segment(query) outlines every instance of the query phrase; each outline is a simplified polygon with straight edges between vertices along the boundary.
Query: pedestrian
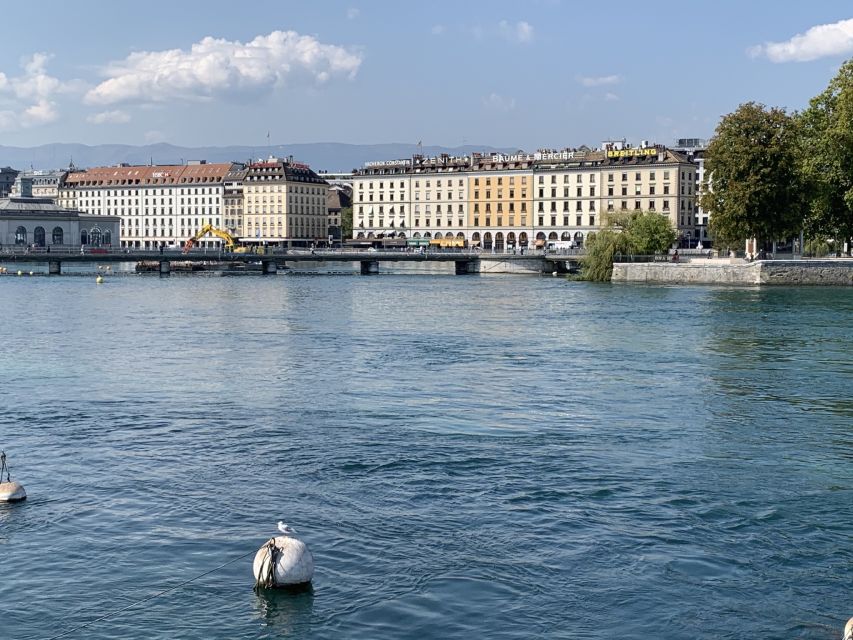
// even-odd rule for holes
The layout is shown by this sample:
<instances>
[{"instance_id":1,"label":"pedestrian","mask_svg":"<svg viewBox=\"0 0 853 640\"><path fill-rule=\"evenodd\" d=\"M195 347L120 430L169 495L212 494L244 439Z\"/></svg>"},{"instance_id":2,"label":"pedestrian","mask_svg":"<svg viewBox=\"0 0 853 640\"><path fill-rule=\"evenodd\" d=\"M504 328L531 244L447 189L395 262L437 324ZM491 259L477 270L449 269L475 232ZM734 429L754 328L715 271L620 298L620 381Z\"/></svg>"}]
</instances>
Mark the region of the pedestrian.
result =
<instances>
[{"instance_id":1,"label":"pedestrian","mask_svg":"<svg viewBox=\"0 0 853 640\"><path fill-rule=\"evenodd\" d=\"M679 262L679 254L677 248L674 252L672 260L675 263Z\"/></svg>"}]
</instances>

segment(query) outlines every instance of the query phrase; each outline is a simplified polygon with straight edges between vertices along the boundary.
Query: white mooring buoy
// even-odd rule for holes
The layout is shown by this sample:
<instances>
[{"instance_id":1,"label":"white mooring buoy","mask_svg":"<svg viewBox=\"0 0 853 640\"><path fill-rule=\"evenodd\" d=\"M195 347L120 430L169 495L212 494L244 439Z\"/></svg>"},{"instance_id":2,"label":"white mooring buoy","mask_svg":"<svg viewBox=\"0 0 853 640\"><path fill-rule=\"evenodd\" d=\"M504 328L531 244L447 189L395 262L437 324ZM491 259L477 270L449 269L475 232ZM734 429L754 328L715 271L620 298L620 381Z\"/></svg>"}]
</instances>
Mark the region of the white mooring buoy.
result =
<instances>
[{"instance_id":1,"label":"white mooring buoy","mask_svg":"<svg viewBox=\"0 0 853 640\"><path fill-rule=\"evenodd\" d=\"M279 522L278 527L282 534L268 540L256 553L253 564L253 571L257 587L271 588L278 587L295 587L309 584L313 577L314 567L313 556L305 543L300 540L289 535L296 532L284 523Z\"/></svg>"},{"instance_id":2,"label":"white mooring buoy","mask_svg":"<svg viewBox=\"0 0 853 640\"><path fill-rule=\"evenodd\" d=\"M0 502L15 502L25 500L27 496L24 488L22 484L16 481L11 481L10 473L6 461L6 456L5 452L0 451ZM7 480L3 481L4 473Z\"/></svg>"},{"instance_id":3,"label":"white mooring buoy","mask_svg":"<svg viewBox=\"0 0 853 640\"><path fill-rule=\"evenodd\" d=\"M846 624L844 629L844 633L841 640L853 640L853 617L851 617Z\"/></svg>"}]
</instances>

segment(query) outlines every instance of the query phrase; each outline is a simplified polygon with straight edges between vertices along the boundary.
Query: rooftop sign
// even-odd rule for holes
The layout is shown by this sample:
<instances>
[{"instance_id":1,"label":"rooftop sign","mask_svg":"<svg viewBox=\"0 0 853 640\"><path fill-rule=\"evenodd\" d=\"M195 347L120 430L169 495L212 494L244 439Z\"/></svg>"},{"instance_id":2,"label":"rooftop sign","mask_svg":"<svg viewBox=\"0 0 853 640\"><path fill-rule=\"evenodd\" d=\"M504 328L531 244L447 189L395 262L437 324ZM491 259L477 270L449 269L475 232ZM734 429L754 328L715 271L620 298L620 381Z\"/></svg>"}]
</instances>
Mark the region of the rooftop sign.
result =
<instances>
[{"instance_id":1,"label":"rooftop sign","mask_svg":"<svg viewBox=\"0 0 853 640\"><path fill-rule=\"evenodd\" d=\"M655 156L659 153L657 148L628 148L630 149L614 150L607 150L607 157L609 158L636 157Z\"/></svg>"},{"instance_id":2,"label":"rooftop sign","mask_svg":"<svg viewBox=\"0 0 853 640\"><path fill-rule=\"evenodd\" d=\"M407 159L400 160L374 161L365 162L364 166L367 168L382 167L409 166L411 165L411 160Z\"/></svg>"}]
</instances>

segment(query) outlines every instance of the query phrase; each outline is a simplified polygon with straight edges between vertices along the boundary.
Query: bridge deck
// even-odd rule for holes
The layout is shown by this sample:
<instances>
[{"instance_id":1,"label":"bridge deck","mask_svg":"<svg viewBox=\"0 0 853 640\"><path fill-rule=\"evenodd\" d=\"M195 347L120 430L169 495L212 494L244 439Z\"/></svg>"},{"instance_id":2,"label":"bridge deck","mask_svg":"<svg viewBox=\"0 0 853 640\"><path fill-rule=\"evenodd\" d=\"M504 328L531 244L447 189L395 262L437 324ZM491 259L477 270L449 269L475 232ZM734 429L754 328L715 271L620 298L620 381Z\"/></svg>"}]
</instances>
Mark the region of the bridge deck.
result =
<instances>
[{"instance_id":1,"label":"bridge deck","mask_svg":"<svg viewBox=\"0 0 853 640\"><path fill-rule=\"evenodd\" d=\"M368 261L391 262L455 262L476 260L493 261L511 261L520 262L548 260L555 261L577 261L581 254L554 254L532 253L521 254L465 251L430 251L423 253L400 251L343 251L329 250L303 251L269 250L265 254L235 253L206 249L193 250L186 254L179 251L146 251L118 249L88 250L84 253L67 251L63 252L39 250L9 249L0 250L0 262L31 263L63 262L68 263L108 263L154 261L187 262L232 262L236 263L257 262L363 262Z\"/></svg>"}]
</instances>

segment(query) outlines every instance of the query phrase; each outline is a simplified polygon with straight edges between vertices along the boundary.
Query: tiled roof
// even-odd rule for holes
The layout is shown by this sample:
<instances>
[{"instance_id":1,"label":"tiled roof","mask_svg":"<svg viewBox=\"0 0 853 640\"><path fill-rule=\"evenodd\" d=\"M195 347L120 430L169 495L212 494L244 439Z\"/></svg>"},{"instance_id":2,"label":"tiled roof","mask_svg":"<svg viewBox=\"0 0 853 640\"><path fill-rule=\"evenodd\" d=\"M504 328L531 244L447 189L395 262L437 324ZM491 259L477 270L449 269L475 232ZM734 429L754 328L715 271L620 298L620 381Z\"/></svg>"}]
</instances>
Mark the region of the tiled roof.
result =
<instances>
[{"instance_id":1,"label":"tiled roof","mask_svg":"<svg viewBox=\"0 0 853 640\"><path fill-rule=\"evenodd\" d=\"M226 175L232 169L233 163L215 163L209 164L135 166L97 167L67 174L64 184L72 186L91 186L104 187L111 186L201 184L212 184L221 183Z\"/></svg>"}]
</instances>

